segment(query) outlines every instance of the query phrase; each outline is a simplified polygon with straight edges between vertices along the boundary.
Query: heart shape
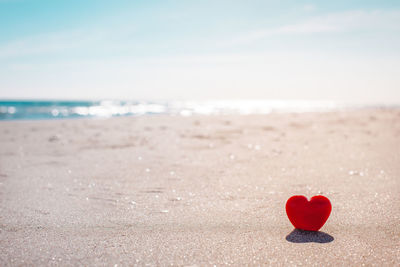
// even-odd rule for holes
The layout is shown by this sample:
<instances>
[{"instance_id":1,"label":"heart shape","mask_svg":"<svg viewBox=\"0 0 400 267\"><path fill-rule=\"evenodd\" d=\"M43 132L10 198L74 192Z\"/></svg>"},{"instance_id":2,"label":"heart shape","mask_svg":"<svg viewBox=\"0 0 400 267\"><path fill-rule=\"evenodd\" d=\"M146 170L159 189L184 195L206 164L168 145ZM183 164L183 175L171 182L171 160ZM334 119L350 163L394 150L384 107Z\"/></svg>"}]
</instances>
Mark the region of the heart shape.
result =
<instances>
[{"instance_id":1,"label":"heart shape","mask_svg":"<svg viewBox=\"0 0 400 267\"><path fill-rule=\"evenodd\" d=\"M328 218L331 212L332 208L331 204L328 198L320 195L312 197L310 201L304 196L297 195L290 197L286 203L286 212L289 219L295 228L303 230L312 231L317 231L324 225Z\"/></svg>"}]
</instances>

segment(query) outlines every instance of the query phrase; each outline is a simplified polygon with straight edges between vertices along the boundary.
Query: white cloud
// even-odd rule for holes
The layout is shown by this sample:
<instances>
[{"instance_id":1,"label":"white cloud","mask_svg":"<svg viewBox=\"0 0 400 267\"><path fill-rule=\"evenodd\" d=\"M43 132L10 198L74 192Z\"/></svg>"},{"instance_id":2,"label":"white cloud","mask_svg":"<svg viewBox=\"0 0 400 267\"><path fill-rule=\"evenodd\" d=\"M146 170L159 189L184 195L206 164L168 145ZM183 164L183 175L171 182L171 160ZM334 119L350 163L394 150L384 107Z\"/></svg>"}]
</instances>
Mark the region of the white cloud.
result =
<instances>
[{"instance_id":1,"label":"white cloud","mask_svg":"<svg viewBox=\"0 0 400 267\"><path fill-rule=\"evenodd\" d=\"M330 33L340 33L361 30L391 30L400 31L400 10L376 10L372 11L356 10L354 11L349 11L315 16L300 22L281 26L274 28L261 29L244 34L228 42L222 42L225 44L230 44L230 45L251 43L271 36L280 35L294 35L307 34Z\"/></svg>"},{"instance_id":2,"label":"white cloud","mask_svg":"<svg viewBox=\"0 0 400 267\"><path fill-rule=\"evenodd\" d=\"M315 11L317 9L315 5L311 4L307 4L303 6L303 10L311 12L309 11Z\"/></svg>"},{"instance_id":3,"label":"white cloud","mask_svg":"<svg viewBox=\"0 0 400 267\"><path fill-rule=\"evenodd\" d=\"M151 58L139 60L132 58L101 60L74 60L50 63L16 65L0 72L0 97L78 98L157 99L208 99L247 98L292 98L375 101L400 101L398 86L400 78L397 74L400 65L398 57L383 57L379 55L358 56L351 53L338 55L332 55L320 53L301 53L294 51L287 51L278 53L274 51L261 53L215 54L161 57L156 55Z\"/></svg>"},{"instance_id":4,"label":"white cloud","mask_svg":"<svg viewBox=\"0 0 400 267\"><path fill-rule=\"evenodd\" d=\"M251 44L255 42L275 36L290 35L302 35L351 32L359 30L380 32L381 31L394 31L398 33L400 29L400 10L373 10L371 11L359 10L350 11L312 16L309 18L295 23L283 25L273 28L256 29L252 31L234 36L230 38L226 37L222 40L213 40L205 38L198 38L203 42L213 47L225 48L227 46L232 46L244 44ZM132 48L138 46L138 42L132 42L131 33L135 31L135 26L128 24L116 27L114 25L103 25L95 29L80 29L56 33L43 34L24 38L0 45L0 58L10 58L34 55L53 55L70 51L89 51L99 46L109 47L109 50L114 51L122 48L127 51ZM158 44L150 43L141 43L145 50L155 49ZM304 9L311 9L312 5L305 5ZM188 47L195 44L189 42ZM117 36L117 38L110 38L110 36ZM396 36L394 33L389 36Z\"/></svg>"},{"instance_id":5,"label":"white cloud","mask_svg":"<svg viewBox=\"0 0 400 267\"><path fill-rule=\"evenodd\" d=\"M104 39L104 33L99 31L70 30L72 31L69 31L50 33L31 36L9 42L0 46L0 58L4 58L11 57L31 55L46 54L61 53L69 50L86 46L90 48L91 45Z\"/></svg>"}]
</instances>

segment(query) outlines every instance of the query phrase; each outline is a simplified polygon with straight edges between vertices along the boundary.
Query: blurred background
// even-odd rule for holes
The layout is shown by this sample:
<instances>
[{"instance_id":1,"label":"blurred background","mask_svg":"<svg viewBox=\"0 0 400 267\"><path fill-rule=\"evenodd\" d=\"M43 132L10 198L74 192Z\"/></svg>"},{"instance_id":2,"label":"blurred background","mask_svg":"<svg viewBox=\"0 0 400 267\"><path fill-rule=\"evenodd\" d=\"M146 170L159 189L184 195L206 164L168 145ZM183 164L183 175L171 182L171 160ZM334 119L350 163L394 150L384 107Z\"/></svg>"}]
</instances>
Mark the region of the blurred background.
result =
<instances>
[{"instance_id":1,"label":"blurred background","mask_svg":"<svg viewBox=\"0 0 400 267\"><path fill-rule=\"evenodd\" d=\"M137 1L117 0L113 1L87 0L52 1L48 0L0 0L0 99L48 99L71 100L113 99L146 100L211 100L238 99L327 100L357 103L400 104L400 1L270 1L262 0L240 1L231 0L207 1Z\"/></svg>"}]
</instances>

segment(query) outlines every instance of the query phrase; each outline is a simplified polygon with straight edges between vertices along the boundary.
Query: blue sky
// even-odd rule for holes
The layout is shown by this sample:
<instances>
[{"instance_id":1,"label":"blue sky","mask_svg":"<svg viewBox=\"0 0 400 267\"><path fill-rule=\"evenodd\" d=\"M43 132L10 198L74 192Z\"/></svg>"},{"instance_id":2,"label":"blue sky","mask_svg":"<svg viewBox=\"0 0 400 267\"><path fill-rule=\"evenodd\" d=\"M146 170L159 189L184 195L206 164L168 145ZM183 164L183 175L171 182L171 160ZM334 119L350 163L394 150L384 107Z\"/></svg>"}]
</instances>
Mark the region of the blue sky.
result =
<instances>
[{"instance_id":1,"label":"blue sky","mask_svg":"<svg viewBox=\"0 0 400 267\"><path fill-rule=\"evenodd\" d=\"M162 99L251 99L258 98L271 99L324 99L340 101L400 102L400 1L392 1L206 1L115 1L88 0L84 1L0 0L0 98L85 99L95 98Z\"/></svg>"}]
</instances>

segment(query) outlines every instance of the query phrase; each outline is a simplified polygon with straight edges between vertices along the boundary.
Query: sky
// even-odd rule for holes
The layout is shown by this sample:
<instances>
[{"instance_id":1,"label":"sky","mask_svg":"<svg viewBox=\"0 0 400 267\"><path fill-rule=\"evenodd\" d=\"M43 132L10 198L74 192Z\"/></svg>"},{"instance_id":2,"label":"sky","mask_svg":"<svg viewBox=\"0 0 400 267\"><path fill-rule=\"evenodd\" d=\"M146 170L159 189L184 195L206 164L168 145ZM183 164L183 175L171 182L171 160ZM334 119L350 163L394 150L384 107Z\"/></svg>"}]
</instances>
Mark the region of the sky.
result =
<instances>
[{"instance_id":1,"label":"sky","mask_svg":"<svg viewBox=\"0 0 400 267\"><path fill-rule=\"evenodd\" d=\"M208 100L231 99L286 99L325 100L355 102L390 103L400 104L400 1L340 0L336 1L202 0L191 1L123 0L106 1L102 0L0 0L0 99L119 99L142 100Z\"/></svg>"}]
</instances>

